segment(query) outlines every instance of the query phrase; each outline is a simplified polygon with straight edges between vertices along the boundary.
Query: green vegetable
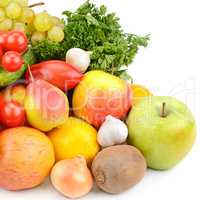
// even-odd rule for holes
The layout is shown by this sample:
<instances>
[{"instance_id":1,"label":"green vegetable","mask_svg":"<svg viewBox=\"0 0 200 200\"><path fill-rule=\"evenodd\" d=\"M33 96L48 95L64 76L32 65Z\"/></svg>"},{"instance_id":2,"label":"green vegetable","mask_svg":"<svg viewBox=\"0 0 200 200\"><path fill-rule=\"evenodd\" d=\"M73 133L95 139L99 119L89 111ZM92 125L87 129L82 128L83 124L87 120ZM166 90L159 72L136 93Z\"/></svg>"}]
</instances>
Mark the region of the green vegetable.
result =
<instances>
[{"instance_id":1,"label":"green vegetable","mask_svg":"<svg viewBox=\"0 0 200 200\"><path fill-rule=\"evenodd\" d=\"M107 10L105 6L98 8L93 4L88 1L82 5L74 12L66 11L63 13L67 18L64 29L65 33L65 37L63 42L59 43L53 43L46 40L35 44L33 47L34 52L39 61L51 59L57 59L64 58L67 51L71 48L81 48L88 51L92 51L91 58L91 64L88 70L96 70L96 69L105 71L127 79L126 70L125 71L120 68L123 66L128 66L133 60L138 50L139 46L147 47L149 36L142 37L132 34L126 34L122 29L119 23L119 20L114 13L108 13L107 15Z\"/></svg>"},{"instance_id":2,"label":"green vegetable","mask_svg":"<svg viewBox=\"0 0 200 200\"><path fill-rule=\"evenodd\" d=\"M61 59L65 58L65 53L66 55L67 49L63 47L65 46L63 44L52 42L49 40L46 39L40 42L34 43L31 48L34 53L35 57L36 57L38 62L48 60L57 59Z\"/></svg>"},{"instance_id":3,"label":"green vegetable","mask_svg":"<svg viewBox=\"0 0 200 200\"><path fill-rule=\"evenodd\" d=\"M26 52L23 57L24 59L25 64L24 64L20 70L16 72L11 72L13 73L5 71L1 66L0 68L0 87L5 87L11 84L12 83L13 83L22 77L27 68L28 63L30 65L31 65L35 62L35 58L33 52L30 50Z\"/></svg>"}]
</instances>

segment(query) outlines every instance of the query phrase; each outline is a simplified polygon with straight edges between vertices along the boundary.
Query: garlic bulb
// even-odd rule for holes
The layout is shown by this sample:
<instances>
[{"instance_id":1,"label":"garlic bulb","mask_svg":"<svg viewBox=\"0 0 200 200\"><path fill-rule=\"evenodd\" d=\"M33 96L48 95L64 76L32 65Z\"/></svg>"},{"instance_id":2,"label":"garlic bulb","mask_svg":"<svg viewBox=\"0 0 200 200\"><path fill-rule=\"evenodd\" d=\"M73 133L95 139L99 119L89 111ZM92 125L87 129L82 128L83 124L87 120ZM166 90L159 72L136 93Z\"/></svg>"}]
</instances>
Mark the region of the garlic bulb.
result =
<instances>
[{"instance_id":1,"label":"garlic bulb","mask_svg":"<svg viewBox=\"0 0 200 200\"><path fill-rule=\"evenodd\" d=\"M98 133L97 139L99 144L103 147L107 147L115 145L124 143L126 140L128 136L128 130L126 125L125 124L125 123L118 119L109 115L108 115L99 130Z\"/></svg>"},{"instance_id":2,"label":"garlic bulb","mask_svg":"<svg viewBox=\"0 0 200 200\"><path fill-rule=\"evenodd\" d=\"M86 72L86 71L88 68L90 64L90 56L91 52L88 52L82 49L78 48L73 48L69 50L68 51L66 55L66 63L70 64L79 69L82 73Z\"/></svg>"}]
</instances>

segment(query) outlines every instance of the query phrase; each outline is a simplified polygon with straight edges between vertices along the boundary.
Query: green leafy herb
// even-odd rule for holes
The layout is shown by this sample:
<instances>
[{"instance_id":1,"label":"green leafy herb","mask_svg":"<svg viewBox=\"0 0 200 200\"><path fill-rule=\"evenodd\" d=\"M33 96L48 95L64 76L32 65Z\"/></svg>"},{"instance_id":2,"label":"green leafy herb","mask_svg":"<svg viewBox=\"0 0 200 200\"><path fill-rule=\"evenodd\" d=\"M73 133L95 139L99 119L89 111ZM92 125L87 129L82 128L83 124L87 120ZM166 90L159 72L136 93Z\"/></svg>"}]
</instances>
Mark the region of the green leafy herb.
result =
<instances>
[{"instance_id":1,"label":"green leafy herb","mask_svg":"<svg viewBox=\"0 0 200 200\"><path fill-rule=\"evenodd\" d=\"M36 58L37 58L37 61L41 61L53 59L63 59L65 56L67 49L64 48L63 45L58 43L52 42L49 40L46 39L40 42L34 43L31 48L34 53Z\"/></svg>"},{"instance_id":2,"label":"green leafy herb","mask_svg":"<svg viewBox=\"0 0 200 200\"><path fill-rule=\"evenodd\" d=\"M46 40L37 44L33 45L33 49L36 55L39 60L45 60L49 59L56 58L60 59L65 57L65 53L71 48L81 48L88 51L92 51L91 58L91 64L88 70L102 70L113 74L122 77L129 78L126 74L126 70L121 70L121 66L128 66L133 60L140 46L146 47L148 43L149 37L148 35L143 37L137 36L137 35L124 33L121 26L120 27L119 18L113 13L107 13L107 10L105 6L98 8L94 4L89 1L80 6L75 12L67 11L62 13L67 17L66 22L64 30L65 34L65 38L63 42L59 44L53 43Z\"/></svg>"}]
</instances>

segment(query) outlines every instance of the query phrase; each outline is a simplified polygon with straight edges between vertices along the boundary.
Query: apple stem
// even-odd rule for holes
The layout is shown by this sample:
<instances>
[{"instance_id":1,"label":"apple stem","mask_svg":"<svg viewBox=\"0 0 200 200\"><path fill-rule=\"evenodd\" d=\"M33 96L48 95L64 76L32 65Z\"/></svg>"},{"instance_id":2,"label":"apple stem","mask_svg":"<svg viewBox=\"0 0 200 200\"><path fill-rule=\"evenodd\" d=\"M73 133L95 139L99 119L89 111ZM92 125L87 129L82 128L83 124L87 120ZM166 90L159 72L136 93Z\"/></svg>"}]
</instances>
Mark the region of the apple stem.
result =
<instances>
[{"instance_id":1,"label":"apple stem","mask_svg":"<svg viewBox=\"0 0 200 200\"><path fill-rule=\"evenodd\" d=\"M161 117L165 118L167 116L166 111L166 104L167 103L163 102L162 107L162 112Z\"/></svg>"},{"instance_id":2,"label":"apple stem","mask_svg":"<svg viewBox=\"0 0 200 200\"><path fill-rule=\"evenodd\" d=\"M44 5L46 4L44 2L40 2L38 3L34 3L36 4L29 5L29 8L31 8Z\"/></svg>"}]
</instances>

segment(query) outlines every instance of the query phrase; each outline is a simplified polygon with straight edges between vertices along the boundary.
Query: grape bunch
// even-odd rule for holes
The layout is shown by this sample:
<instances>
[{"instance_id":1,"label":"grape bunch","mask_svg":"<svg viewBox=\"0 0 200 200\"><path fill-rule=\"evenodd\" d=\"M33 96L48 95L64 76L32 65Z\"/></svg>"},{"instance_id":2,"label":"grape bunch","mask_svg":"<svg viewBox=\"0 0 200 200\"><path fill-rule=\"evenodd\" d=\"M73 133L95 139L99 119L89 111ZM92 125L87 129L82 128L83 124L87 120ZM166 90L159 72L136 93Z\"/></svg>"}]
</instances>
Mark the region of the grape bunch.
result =
<instances>
[{"instance_id":1,"label":"grape bunch","mask_svg":"<svg viewBox=\"0 0 200 200\"><path fill-rule=\"evenodd\" d=\"M30 36L32 43L37 42L43 40L47 38L51 41L56 42L61 42L64 38L64 25L63 21L59 18L54 16L49 15L47 12L35 13L33 9L34 5L30 6L28 6L28 0L0 0L0 31L4 31L5 32L13 30L25 32L28 36Z\"/></svg>"}]
</instances>

